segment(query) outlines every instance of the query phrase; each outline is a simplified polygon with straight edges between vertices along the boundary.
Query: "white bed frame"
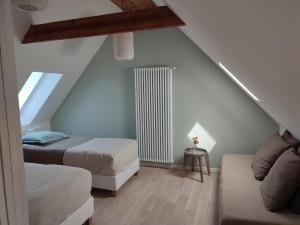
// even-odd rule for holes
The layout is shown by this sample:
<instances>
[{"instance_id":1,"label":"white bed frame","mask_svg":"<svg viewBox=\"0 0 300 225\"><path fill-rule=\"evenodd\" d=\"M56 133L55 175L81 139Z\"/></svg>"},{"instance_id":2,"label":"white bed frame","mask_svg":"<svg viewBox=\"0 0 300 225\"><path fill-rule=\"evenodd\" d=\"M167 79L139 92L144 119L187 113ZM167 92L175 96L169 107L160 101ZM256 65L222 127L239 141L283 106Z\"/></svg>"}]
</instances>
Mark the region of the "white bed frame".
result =
<instances>
[{"instance_id":1,"label":"white bed frame","mask_svg":"<svg viewBox=\"0 0 300 225\"><path fill-rule=\"evenodd\" d=\"M136 159L127 169L114 176L92 175L92 187L102 189L114 191L116 191L131 177L140 170L140 163L139 159Z\"/></svg>"},{"instance_id":2,"label":"white bed frame","mask_svg":"<svg viewBox=\"0 0 300 225\"><path fill-rule=\"evenodd\" d=\"M82 225L93 216L94 212L94 201L93 197L90 197L83 205L72 214L62 223L59 225Z\"/></svg>"},{"instance_id":3,"label":"white bed frame","mask_svg":"<svg viewBox=\"0 0 300 225\"><path fill-rule=\"evenodd\" d=\"M136 159L127 169L118 174L114 176L110 176L94 175L92 177L92 186L95 188L104 189L113 191L117 191L126 181L136 173L139 171L140 167L140 163L139 159ZM83 224L93 216L94 212L94 201L93 197L90 197L84 204L71 215L62 223L59 225L81 225Z\"/></svg>"}]
</instances>

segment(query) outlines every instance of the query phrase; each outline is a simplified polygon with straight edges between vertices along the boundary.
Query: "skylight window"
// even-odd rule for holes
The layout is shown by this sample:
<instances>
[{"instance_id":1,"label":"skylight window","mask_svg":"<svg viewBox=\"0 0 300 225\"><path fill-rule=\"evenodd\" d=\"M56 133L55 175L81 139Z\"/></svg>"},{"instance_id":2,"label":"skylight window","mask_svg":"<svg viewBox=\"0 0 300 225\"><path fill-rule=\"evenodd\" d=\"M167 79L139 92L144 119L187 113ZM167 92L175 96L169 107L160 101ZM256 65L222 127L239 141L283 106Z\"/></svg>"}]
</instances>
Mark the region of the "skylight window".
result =
<instances>
[{"instance_id":1,"label":"skylight window","mask_svg":"<svg viewBox=\"0 0 300 225\"><path fill-rule=\"evenodd\" d=\"M38 114L50 95L54 90L57 85L62 78L63 74L51 73L37 72L33 72L25 83L23 87L19 93L19 99L20 117L22 126L31 124L38 118Z\"/></svg>"},{"instance_id":2,"label":"skylight window","mask_svg":"<svg viewBox=\"0 0 300 225\"><path fill-rule=\"evenodd\" d=\"M219 62L219 66L235 81L247 94L255 100L259 102L260 100L247 88L229 71L221 62Z\"/></svg>"},{"instance_id":3,"label":"skylight window","mask_svg":"<svg viewBox=\"0 0 300 225\"><path fill-rule=\"evenodd\" d=\"M19 109L21 109L29 97L40 80L42 78L43 74L42 72L32 72L28 79L25 83L18 95L19 101Z\"/></svg>"}]
</instances>

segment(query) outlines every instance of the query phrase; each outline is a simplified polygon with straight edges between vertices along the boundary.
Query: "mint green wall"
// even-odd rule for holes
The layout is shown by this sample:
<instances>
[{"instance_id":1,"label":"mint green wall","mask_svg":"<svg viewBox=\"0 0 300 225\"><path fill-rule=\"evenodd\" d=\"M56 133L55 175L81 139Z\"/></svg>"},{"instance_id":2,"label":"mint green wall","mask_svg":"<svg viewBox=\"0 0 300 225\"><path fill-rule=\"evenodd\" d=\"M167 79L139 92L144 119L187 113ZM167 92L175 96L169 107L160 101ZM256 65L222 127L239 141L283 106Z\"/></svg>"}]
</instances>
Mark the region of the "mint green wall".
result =
<instances>
[{"instance_id":1,"label":"mint green wall","mask_svg":"<svg viewBox=\"0 0 300 225\"><path fill-rule=\"evenodd\" d=\"M232 153L254 153L263 140L278 129L278 125L234 83L192 42L179 29L162 29L135 33L135 59L128 62L119 62L114 59L112 37L108 38L85 70L83 74L64 101L54 116L51 122L52 129L76 135L82 135L94 137L116 137L135 138L134 76L133 71L134 67L167 65L176 66L173 76L173 117L174 139L174 158L176 163L180 163L184 148L191 145L187 135L196 122L200 123L217 142L210 154L213 166L218 168L223 154Z\"/></svg>"}]
</instances>

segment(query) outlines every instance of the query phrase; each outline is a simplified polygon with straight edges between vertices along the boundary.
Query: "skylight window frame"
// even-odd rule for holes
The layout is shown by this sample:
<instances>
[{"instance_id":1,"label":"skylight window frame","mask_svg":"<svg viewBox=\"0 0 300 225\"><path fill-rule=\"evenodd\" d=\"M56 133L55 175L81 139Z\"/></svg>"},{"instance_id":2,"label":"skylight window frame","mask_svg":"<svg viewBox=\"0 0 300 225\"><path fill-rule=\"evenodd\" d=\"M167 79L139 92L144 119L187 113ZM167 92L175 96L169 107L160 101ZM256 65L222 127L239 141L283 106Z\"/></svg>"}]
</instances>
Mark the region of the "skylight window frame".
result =
<instances>
[{"instance_id":1,"label":"skylight window frame","mask_svg":"<svg viewBox=\"0 0 300 225\"><path fill-rule=\"evenodd\" d=\"M223 71L225 71L227 75L229 75L230 78L239 86L253 99L258 102L260 102L260 101L249 89L234 76L221 62L219 62L219 66L221 67Z\"/></svg>"},{"instance_id":2,"label":"skylight window frame","mask_svg":"<svg viewBox=\"0 0 300 225\"><path fill-rule=\"evenodd\" d=\"M20 115L21 125L23 126L28 125L34 122L38 115L40 111L58 84L61 80L64 74L60 73L56 73L42 72L42 76L36 84L34 88L33 88L29 97L28 97L20 110Z\"/></svg>"}]
</instances>

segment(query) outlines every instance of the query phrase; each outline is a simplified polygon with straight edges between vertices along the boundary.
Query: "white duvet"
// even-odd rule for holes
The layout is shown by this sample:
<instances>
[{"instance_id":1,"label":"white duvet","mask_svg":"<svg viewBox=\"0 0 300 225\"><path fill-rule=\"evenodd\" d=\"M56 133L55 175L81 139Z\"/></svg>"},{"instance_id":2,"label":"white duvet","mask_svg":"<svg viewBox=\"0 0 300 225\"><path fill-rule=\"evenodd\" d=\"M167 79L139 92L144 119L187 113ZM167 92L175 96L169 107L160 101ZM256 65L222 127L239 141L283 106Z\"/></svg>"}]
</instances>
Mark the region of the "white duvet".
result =
<instances>
[{"instance_id":1,"label":"white duvet","mask_svg":"<svg viewBox=\"0 0 300 225\"><path fill-rule=\"evenodd\" d=\"M124 170L134 161L138 158L138 154L137 141L130 139L106 138L94 138L84 143L71 148L66 151L63 159L64 165L70 166L79 167L89 170L92 174L99 175L113 176Z\"/></svg>"}]
</instances>

